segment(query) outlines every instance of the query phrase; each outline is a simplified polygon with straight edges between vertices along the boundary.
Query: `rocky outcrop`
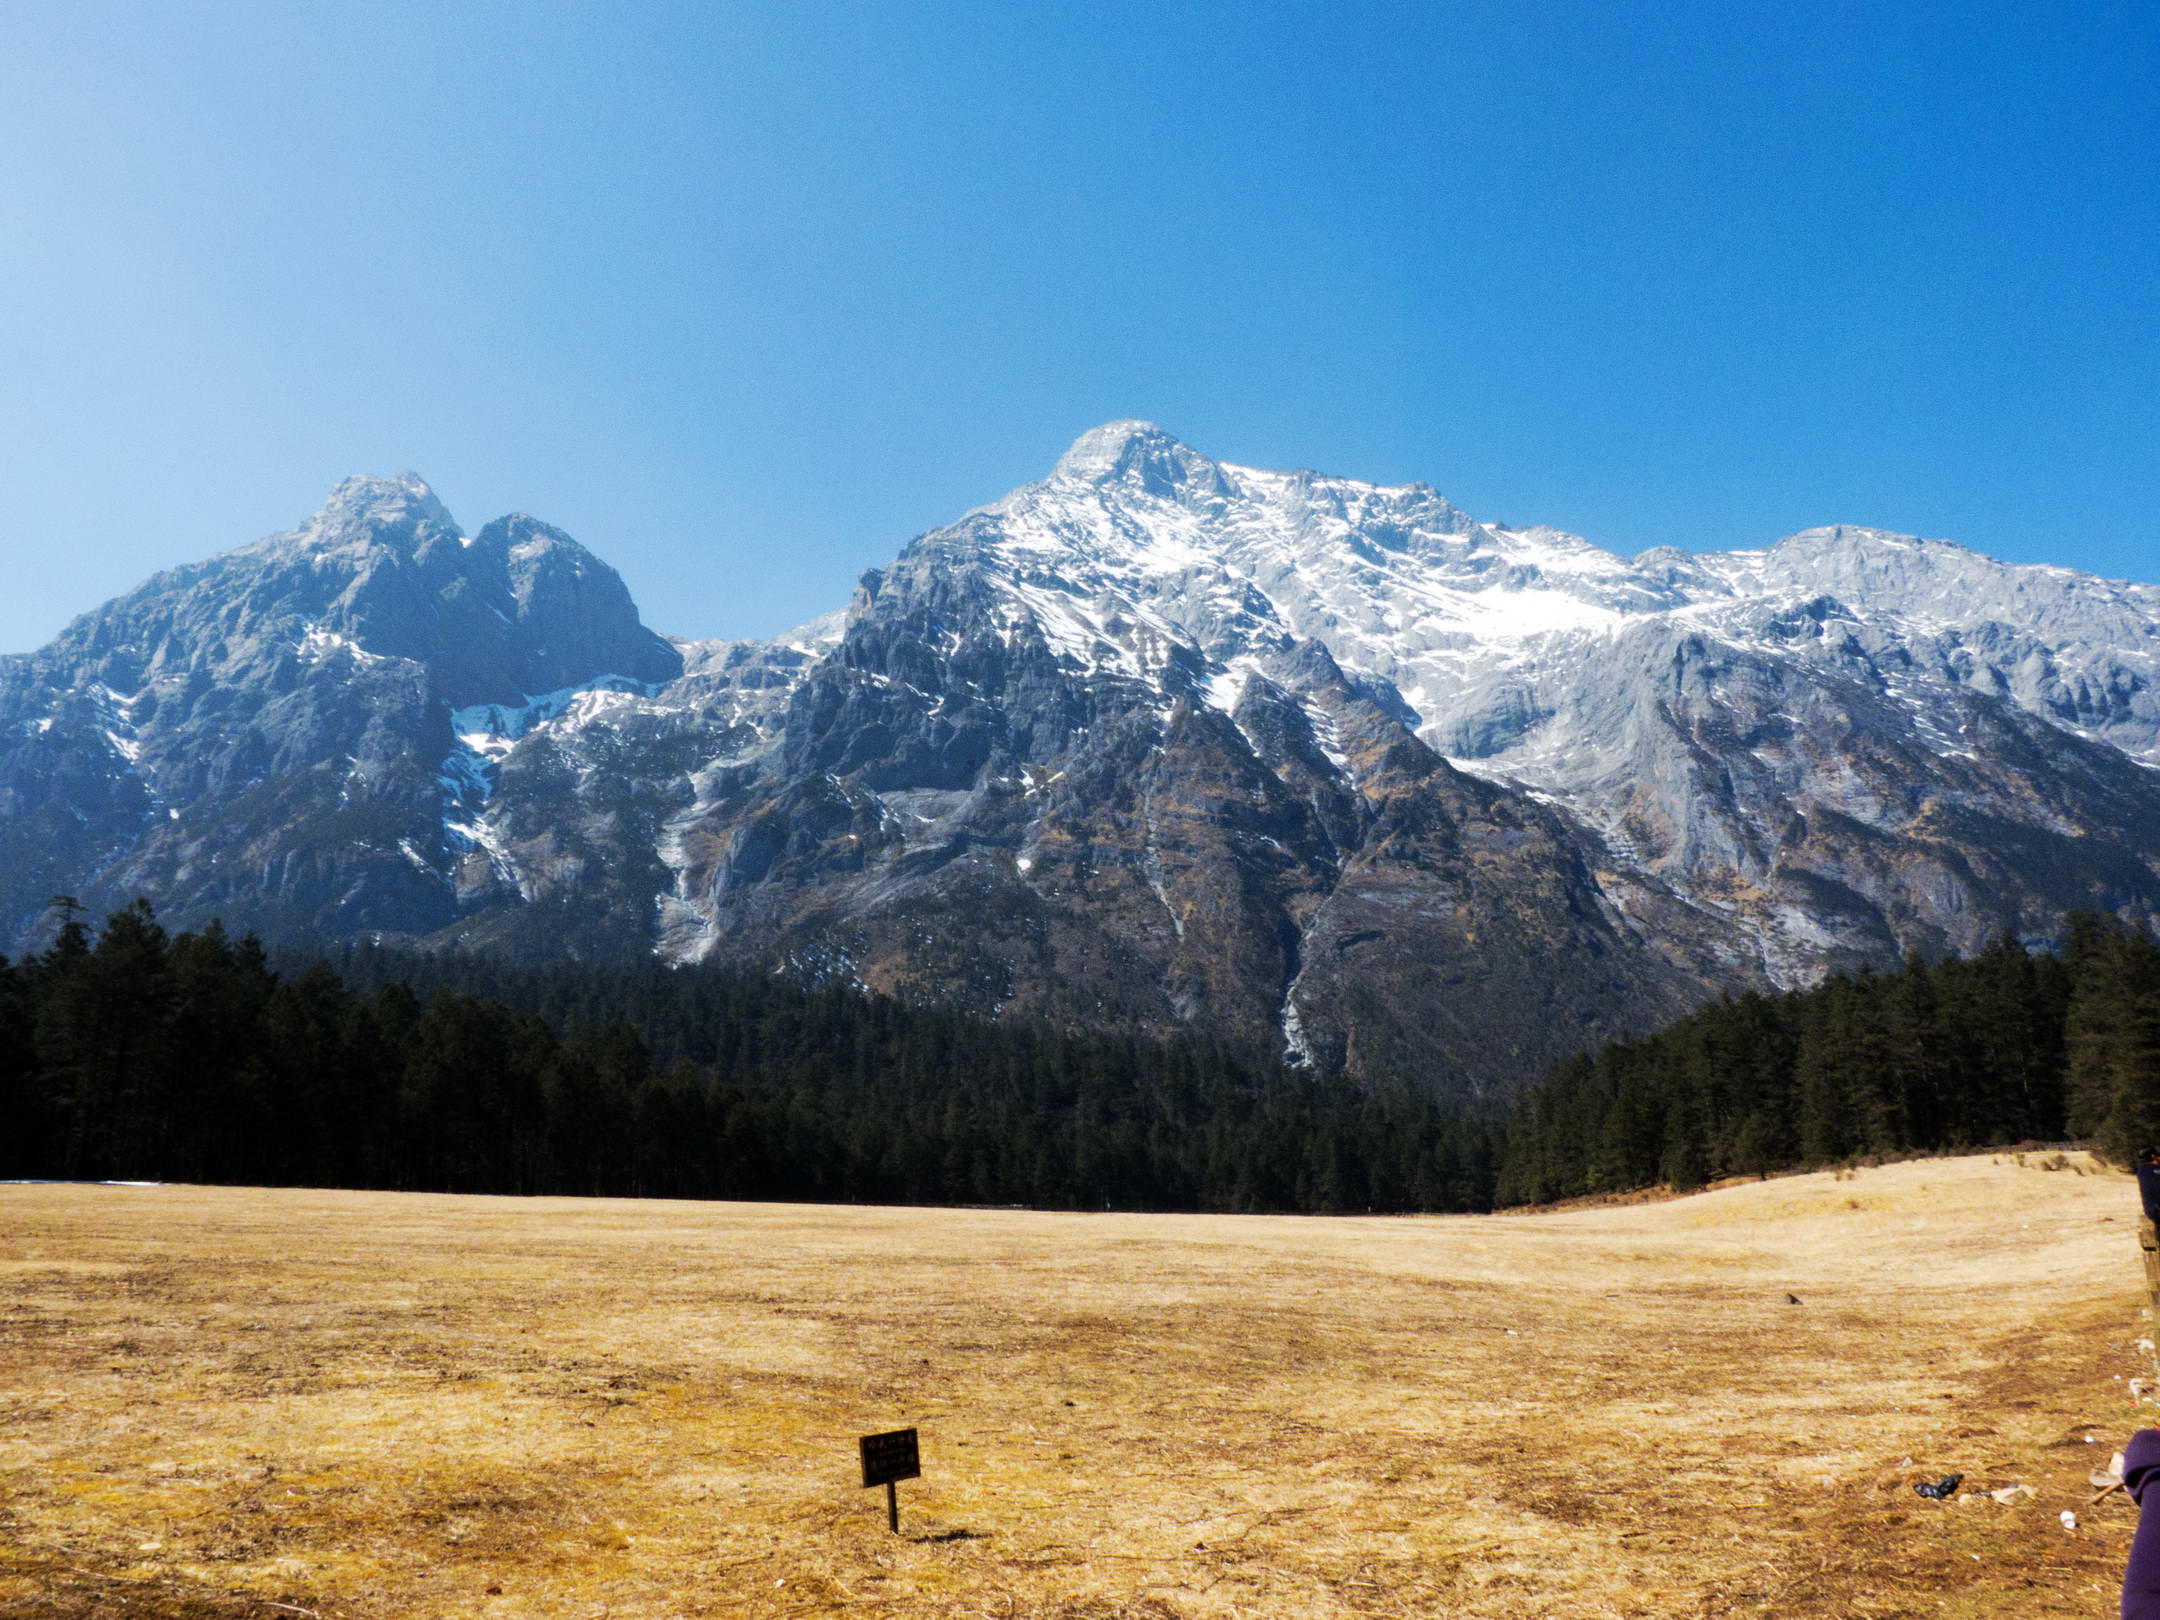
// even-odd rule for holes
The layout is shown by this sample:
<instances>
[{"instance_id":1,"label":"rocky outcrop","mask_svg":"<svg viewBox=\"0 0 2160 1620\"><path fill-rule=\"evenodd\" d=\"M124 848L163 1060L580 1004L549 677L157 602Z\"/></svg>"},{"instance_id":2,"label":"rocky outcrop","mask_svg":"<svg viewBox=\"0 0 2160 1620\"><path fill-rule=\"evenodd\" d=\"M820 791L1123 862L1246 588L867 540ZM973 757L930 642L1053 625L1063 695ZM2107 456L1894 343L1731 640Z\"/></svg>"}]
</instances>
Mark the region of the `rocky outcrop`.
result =
<instances>
[{"instance_id":1,"label":"rocky outcrop","mask_svg":"<svg viewBox=\"0 0 2160 1620\"><path fill-rule=\"evenodd\" d=\"M310 523L212 561L162 575L72 624L51 646L0 671L0 911L18 936L33 927L49 894L71 890L100 905L145 892L185 918L220 912L286 938L365 931L432 932L458 920L461 905L444 873L464 851L446 824L441 763L454 752L454 715L477 703L525 705L536 695L610 676L643 690L681 675L682 654L642 626L619 576L567 536L525 517L502 519L468 540L422 481L347 479Z\"/></svg>"}]
</instances>

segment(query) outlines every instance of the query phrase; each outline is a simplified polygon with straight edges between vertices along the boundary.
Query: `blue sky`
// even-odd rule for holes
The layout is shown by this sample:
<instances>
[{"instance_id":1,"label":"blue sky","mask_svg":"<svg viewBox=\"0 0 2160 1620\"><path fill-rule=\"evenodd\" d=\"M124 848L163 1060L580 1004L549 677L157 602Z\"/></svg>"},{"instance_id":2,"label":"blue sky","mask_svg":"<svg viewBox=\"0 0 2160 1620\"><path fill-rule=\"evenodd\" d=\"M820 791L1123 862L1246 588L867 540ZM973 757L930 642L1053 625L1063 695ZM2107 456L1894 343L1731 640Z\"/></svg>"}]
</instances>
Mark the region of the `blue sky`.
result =
<instances>
[{"instance_id":1,"label":"blue sky","mask_svg":"<svg viewBox=\"0 0 2160 1620\"><path fill-rule=\"evenodd\" d=\"M2148 4L1130 4L572 4L140 5L14 0L0 26L0 650L22 650L149 573L296 523L345 472L419 469L469 528L512 508L554 520L620 566L655 627L683 634L762 634L828 608L910 536L1038 474L1088 425L1145 416L1221 459L1434 483L1477 516L1564 525L1617 550L1758 544L1814 522L1859 521L1951 537L2002 556L2160 579L2160 12Z\"/></svg>"}]
</instances>

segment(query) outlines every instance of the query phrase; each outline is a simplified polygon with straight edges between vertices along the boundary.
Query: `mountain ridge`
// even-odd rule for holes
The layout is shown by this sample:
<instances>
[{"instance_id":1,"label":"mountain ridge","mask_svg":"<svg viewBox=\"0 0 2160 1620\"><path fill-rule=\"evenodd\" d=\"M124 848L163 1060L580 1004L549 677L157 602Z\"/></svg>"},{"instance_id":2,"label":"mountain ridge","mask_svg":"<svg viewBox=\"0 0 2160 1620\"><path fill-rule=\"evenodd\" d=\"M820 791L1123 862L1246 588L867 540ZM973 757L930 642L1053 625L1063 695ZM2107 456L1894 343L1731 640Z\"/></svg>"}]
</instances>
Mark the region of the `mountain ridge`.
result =
<instances>
[{"instance_id":1,"label":"mountain ridge","mask_svg":"<svg viewBox=\"0 0 2160 1620\"><path fill-rule=\"evenodd\" d=\"M482 949L747 960L980 1010L1142 1029L1191 1026L1347 1073L1414 1073L1471 1092L1730 990L1783 985L1904 953L1970 950L1998 931L2041 940L2070 908L2160 916L2160 590L1853 525L1821 526L1753 551L1616 555L1557 529L1479 523L1434 489L1217 463L1152 424L1124 421L1084 433L1045 477L918 536L862 580L849 607L773 640L705 641L654 634L613 570L565 533L518 513L466 535L418 475L349 479L300 527L151 579L0 670L0 915L22 942L47 894L154 898L189 920L217 911L281 937L369 935Z\"/></svg>"}]
</instances>

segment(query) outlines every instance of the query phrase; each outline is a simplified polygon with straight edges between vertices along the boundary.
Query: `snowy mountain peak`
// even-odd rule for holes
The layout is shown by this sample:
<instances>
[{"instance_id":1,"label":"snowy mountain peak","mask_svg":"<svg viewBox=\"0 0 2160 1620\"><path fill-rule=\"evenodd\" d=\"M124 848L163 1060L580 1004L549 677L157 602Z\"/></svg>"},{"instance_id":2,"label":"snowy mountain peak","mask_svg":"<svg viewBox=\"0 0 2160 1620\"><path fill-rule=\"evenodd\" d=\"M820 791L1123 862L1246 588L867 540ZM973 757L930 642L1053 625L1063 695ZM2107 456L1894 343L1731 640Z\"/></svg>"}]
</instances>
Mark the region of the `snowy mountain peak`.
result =
<instances>
[{"instance_id":1,"label":"snowy mountain peak","mask_svg":"<svg viewBox=\"0 0 2160 1620\"><path fill-rule=\"evenodd\" d=\"M1099 485L1117 482L1132 483L1160 498L1172 498L1189 491L1211 494L1229 493L1221 467L1155 424L1136 420L1121 420L1100 426L1080 436L1058 461L1050 478Z\"/></svg>"},{"instance_id":2,"label":"snowy mountain peak","mask_svg":"<svg viewBox=\"0 0 2160 1620\"><path fill-rule=\"evenodd\" d=\"M1707 636L1750 657L1808 651L1842 670L1864 655L1933 670L1941 686L1999 690L2063 728L2160 764L2160 591L2047 568L2005 564L1953 543L1852 524L1807 529L1765 548L1694 554L1658 547L1630 560L1556 527L1481 524L1425 483L1386 485L1304 471L1276 471L1212 461L1153 424L1123 420L1083 434L1050 475L928 539L932 551L964 559L1080 668L1153 669L1133 638L1184 641L1214 669L1303 640L1322 643L1347 672L1398 691L1429 744L1564 797L1584 795L1625 771L1612 745L1623 730L1576 678L1587 661L1663 657L1651 649ZM1846 604L1860 639L1805 630L1792 612L1818 597Z\"/></svg>"},{"instance_id":3,"label":"snowy mountain peak","mask_svg":"<svg viewBox=\"0 0 2160 1620\"><path fill-rule=\"evenodd\" d=\"M1114 469L1134 446L1147 444L1175 445L1181 442L1156 424L1138 419L1122 419L1102 424L1079 435L1056 463L1051 476L1068 476L1086 479L1100 476Z\"/></svg>"}]
</instances>

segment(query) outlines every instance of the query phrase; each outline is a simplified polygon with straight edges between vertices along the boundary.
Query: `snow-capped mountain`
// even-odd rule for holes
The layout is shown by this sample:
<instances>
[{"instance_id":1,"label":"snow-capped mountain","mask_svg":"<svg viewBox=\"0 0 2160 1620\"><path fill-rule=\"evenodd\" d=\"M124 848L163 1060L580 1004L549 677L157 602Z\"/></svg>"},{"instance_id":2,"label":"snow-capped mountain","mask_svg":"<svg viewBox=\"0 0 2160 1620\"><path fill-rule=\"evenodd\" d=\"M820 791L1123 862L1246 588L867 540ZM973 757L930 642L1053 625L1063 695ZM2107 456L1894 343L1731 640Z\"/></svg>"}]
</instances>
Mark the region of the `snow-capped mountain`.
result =
<instances>
[{"instance_id":1,"label":"snow-capped mountain","mask_svg":"<svg viewBox=\"0 0 2160 1620\"><path fill-rule=\"evenodd\" d=\"M1812 977L1832 946L1878 960L1899 948L1970 948L1999 928L2046 933L2045 917L2004 901L2029 887L1988 862L1991 823L2019 848L2036 838L2073 868L2089 835L2152 850L2151 783L2118 757L2160 768L2160 588L1998 562L1949 543L1848 527L1808 530L1764 550L1693 556L1666 548L1623 559L1555 529L1503 529L1471 520L1434 490L1214 464L1149 424L1122 422L1083 436L1049 477L917 544L950 551L945 568L978 551L1018 617L1034 617L1083 668L1141 670L1175 644L1196 647L1210 671L1205 700L1227 708L1248 679L1316 641L1455 767L1550 796L1597 834L1615 864L1651 872L1709 911L1735 916L1778 984ZM1880 858L1862 846L1888 835L1930 866L1924 881L1885 887L1854 867ZM2123 903L2129 890L2052 891L2059 905ZM2059 731L2109 748L2065 752ZM2073 778L2083 790L2076 805L2053 802Z\"/></svg>"},{"instance_id":2,"label":"snow-capped mountain","mask_svg":"<svg viewBox=\"0 0 2160 1620\"><path fill-rule=\"evenodd\" d=\"M566 535L519 515L465 536L419 479L349 480L303 528L151 581L0 672L1 906L23 938L53 892L109 903L145 891L182 922L218 914L287 938L362 933L489 947L751 960L978 1008L1138 1029L1193 1023L1324 1066L1481 1089L1728 988L1800 982L1838 965L1976 946L2001 929L2045 938L2072 907L2160 916L2160 588L1997 562L1948 543L1851 528L1811 530L1759 551L1617 557L1567 533L1479 524L1433 490L1217 464L1153 426L1125 421L1085 434L1046 477L913 542L835 614L769 642L669 642L644 629L618 577Z\"/></svg>"}]
</instances>

